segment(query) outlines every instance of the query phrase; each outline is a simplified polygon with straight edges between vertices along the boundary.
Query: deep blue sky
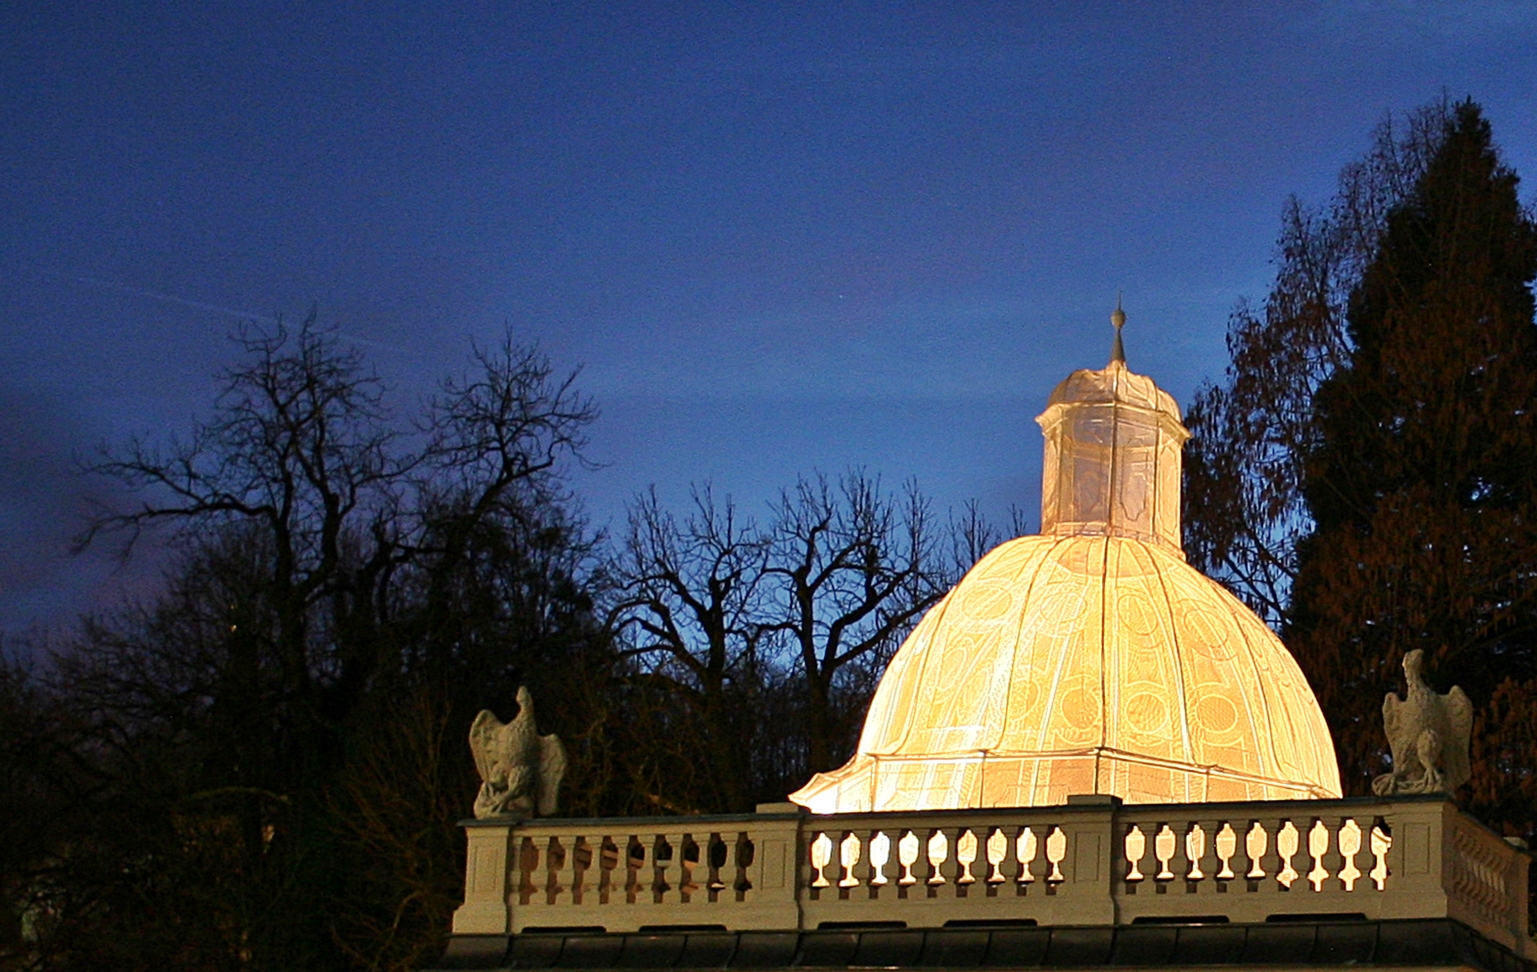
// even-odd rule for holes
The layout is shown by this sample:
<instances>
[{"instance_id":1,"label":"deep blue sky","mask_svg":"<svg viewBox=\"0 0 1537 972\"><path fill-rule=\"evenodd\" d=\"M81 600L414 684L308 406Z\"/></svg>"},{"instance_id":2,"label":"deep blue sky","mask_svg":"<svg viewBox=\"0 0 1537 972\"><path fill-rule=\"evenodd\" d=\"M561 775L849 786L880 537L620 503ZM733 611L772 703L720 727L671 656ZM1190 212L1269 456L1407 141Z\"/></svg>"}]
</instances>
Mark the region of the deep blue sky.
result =
<instances>
[{"instance_id":1,"label":"deep blue sky","mask_svg":"<svg viewBox=\"0 0 1537 972\"><path fill-rule=\"evenodd\" d=\"M1033 421L1053 383L1073 368L1103 364L1116 291L1125 291L1128 357L1182 400L1224 367L1224 320L1239 296L1262 297L1284 197L1323 200L1383 117L1446 94L1480 100L1511 165L1537 179L1537 5L1526 3L851 3L115 4L19 1L0 11L0 631L61 622L151 583L153 556L124 567L64 552L88 485L70 472L71 456L135 432L162 437L206 413L231 328L243 320L303 316L312 305L373 357L407 406L506 322L571 366L604 410L590 453L603 467L573 480L597 522L618 522L628 496L652 483L680 506L690 481L707 479L754 511L799 472L864 466L893 485L913 476L943 510L975 496L994 514L1017 502L1037 519L1040 438Z\"/></svg>"}]
</instances>

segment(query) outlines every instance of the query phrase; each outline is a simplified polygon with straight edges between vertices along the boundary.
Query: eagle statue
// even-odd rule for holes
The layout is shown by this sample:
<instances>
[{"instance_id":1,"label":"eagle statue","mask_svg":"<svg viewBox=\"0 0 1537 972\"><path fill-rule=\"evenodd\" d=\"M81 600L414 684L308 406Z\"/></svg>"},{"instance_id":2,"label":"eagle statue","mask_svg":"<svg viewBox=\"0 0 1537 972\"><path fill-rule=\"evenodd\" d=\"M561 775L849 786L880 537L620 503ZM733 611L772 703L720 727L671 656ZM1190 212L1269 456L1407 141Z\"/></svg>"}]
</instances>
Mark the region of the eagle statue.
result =
<instances>
[{"instance_id":1,"label":"eagle statue","mask_svg":"<svg viewBox=\"0 0 1537 972\"><path fill-rule=\"evenodd\" d=\"M1380 795L1452 792L1471 777L1469 750L1473 712L1471 701L1461 688L1455 686L1445 695L1436 694L1423 679L1423 650L1416 649L1407 653L1402 662L1407 682L1407 699L1388 692L1383 705L1384 726L1391 750L1392 772L1377 777L1373 782L1373 792Z\"/></svg>"},{"instance_id":2,"label":"eagle statue","mask_svg":"<svg viewBox=\"0 0 1537 972\"><path fill-rule=\"evenodd\" d=\"M490 710L482 710L472 723L469 739L476 766L483 782L474 803L474 816L479 819L501 816L553 815L556 811L558 792L567 764L565 749L555 734L540 736L537 731L532 698L526 686L517 691L518 713L510 723L503 723Z\"/></svg>"}]
</instances>

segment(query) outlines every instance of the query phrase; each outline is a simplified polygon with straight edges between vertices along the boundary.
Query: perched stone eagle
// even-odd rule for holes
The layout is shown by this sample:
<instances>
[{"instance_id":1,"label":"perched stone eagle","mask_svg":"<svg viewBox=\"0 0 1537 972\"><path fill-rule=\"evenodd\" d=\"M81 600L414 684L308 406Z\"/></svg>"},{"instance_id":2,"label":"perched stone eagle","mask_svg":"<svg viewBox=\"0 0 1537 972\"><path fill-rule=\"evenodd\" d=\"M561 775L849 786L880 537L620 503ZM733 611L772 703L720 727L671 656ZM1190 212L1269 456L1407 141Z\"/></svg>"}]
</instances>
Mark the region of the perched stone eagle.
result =
<instances>
[{"instance_id":1,"label":"perched stone eagle","mask_svg":"<svg viewBox=\"0 0 1537 972\"><path fill-rule=\"evenodd\" d=\"M1391 772L1373 780L1373 791L1380 795L1452 792L1471 777L1469 750L1473 712L1470 700L1460 687L1454 687L1444 695L1436 694L1422 678L1423 651L1416 649L1406 654L1402 661L1407 683L1407 699L1388 692L1383 705L1384 728L1390 745L1393 767Z\"/></svg>"},{"instance_id":2,"label":"perched stone eagle","mask_svg":"<svg viewBox=\"0 0 1537 972\"><path fill-rule=\"evenodd\" d=\"M559 787L567 766L566 754L560 739L554 734L540 736L537 731L531 695L526 687L520 687L517 694L519 712L511 722L503 724L491 710L482 710L472 723L469 739L476 766L483 782L474 804L474 816L480 818L517 814L549 816L556 812Z\"/></svg>"}]
</instances>

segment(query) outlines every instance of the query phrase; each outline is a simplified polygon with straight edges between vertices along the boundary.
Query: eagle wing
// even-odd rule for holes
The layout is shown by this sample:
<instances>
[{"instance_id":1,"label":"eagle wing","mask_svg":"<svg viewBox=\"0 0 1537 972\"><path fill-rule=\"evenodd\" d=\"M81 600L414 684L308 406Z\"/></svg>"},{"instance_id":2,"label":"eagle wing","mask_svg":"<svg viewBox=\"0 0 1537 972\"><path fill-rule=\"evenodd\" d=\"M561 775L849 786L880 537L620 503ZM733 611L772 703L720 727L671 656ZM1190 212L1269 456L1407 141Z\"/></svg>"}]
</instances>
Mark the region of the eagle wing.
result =
<instances>
[{"instance_id":1,"label":"eagle wing","mask_svg":"<svg viewBox=\"0 0 1537 972\"><path fill-rule=\"evenodd\" d=\"M556 813L560 785L567 767L567 757L565 749L558 736L551 734L540 737L539 791L537 801L537 813L542 816L549 816Z\"/></svg>"},{"instance_id":2,"label":"eagle wing","mask_svg":"<svg viewBox=\"0 0 1537 972\"><path fill-rule=\"evenodd\" d=\"M469 740L476 767L483 781L493 780L499 775L498 769L506 766L506 742L502 731L506 726L489 710L482 710L473 721L470 729Z\"/></svg>"},{"instance_id":3,"label":"eagle wing","mask_svg":"<svg viewBox=\"0 0 1537 972\"><path fill-rule=\"evenodd\" d=\"M1471 777L1468 743L1471 737L1473 718L1473 706L1467 694L1458 686L1454 686L1442 699L1451 737L1443 743L1442 758L1448 791L1453 790Z\"/></svg>"}]
</instances>

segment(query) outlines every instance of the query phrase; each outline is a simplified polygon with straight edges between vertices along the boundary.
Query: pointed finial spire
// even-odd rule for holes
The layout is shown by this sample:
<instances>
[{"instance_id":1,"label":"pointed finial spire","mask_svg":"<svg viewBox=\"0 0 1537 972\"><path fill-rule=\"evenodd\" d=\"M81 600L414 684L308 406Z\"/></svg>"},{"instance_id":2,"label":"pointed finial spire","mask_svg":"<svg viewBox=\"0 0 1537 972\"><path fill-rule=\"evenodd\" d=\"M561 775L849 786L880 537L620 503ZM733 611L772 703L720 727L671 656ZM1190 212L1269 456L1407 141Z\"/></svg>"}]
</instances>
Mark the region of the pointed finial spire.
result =
<instances>
[{"instance_id":1,"label":"pointed finial spire","mask_svg":"<svg viewBox=\"0 0 1537 972\"><path fill-rule=\"evenodd\" d=\"M1115 329L1115 334L1112 347L1111 358L1112 363L1118 362L1124 365L1126 361L1122 339L1121 332L1126 320L1126 316L1121 306L1122 300L1118 291L1117 306L1111 317L1111 321Z\"/></svg>"}]
</instances>

